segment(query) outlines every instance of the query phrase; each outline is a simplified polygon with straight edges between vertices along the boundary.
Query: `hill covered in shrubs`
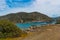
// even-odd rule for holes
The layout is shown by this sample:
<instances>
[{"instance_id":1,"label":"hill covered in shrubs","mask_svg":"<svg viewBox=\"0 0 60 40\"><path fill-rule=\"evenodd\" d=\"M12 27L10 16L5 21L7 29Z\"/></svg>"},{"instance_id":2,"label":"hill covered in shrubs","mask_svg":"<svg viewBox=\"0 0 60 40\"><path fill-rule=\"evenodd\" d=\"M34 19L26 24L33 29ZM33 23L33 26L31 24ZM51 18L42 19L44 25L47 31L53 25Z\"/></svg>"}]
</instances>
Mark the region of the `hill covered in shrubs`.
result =
<instances>
[{"instance_id":1,"label":"hill covered in shrubs","mask_svg":"<svg viewBox=\"0 0 60 40\"><path fill-rule=\"evenodd\" d=\"M38 12L33 12L29 13L25 12L20 12L16 13L11 13L7 15L3 16L0 16L0 20L5 20L6 19L12 22L17 23L27 22L38 21L49 21L53 18L48 17L48 16Z\"/></svg>"}]
</instances>

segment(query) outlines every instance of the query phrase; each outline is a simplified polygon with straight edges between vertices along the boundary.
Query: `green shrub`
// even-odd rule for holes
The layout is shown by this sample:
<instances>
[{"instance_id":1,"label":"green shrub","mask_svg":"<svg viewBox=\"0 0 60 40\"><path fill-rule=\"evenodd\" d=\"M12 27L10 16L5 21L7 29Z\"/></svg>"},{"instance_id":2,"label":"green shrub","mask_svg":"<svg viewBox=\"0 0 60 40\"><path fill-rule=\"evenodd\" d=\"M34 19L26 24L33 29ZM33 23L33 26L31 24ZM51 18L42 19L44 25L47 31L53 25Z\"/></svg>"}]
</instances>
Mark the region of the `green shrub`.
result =
<instances>
[{"instance_id":1,"label":"green shrub","mask_svg":"<svg viewBox=\"0 0 60 40\"><path fill-rule=\"evenodd\" d=\"M22 35L23 33L21 29L19 28L13 23L7 20L0 20L0 38L13 37L18 37Z\"/></svg>"}]
</instances>

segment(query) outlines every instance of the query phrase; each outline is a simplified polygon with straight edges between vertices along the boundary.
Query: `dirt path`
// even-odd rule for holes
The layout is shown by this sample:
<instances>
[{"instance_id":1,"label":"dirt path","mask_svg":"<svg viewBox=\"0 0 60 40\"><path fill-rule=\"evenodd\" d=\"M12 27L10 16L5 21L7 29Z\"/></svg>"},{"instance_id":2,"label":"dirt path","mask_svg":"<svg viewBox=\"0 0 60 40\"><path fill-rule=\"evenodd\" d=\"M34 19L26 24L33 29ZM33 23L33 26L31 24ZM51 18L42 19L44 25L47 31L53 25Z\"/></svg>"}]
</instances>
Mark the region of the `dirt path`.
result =
<instances>
[{"instance_id":1,"label":"dirt path","mask_svg":"<svg viewBox=\"0 0 60 40\"><path fill-rule=\"evenodd\" d=\"M60 25L56 25L58 26L50 26L54 28L51 29L47 29L47 31L45 31L39 34L34 34L36 35L32 34L35 36L31 36L24 39L22 40L60 40L60 26L59 28Z\"/></svg>"}]
</instances>

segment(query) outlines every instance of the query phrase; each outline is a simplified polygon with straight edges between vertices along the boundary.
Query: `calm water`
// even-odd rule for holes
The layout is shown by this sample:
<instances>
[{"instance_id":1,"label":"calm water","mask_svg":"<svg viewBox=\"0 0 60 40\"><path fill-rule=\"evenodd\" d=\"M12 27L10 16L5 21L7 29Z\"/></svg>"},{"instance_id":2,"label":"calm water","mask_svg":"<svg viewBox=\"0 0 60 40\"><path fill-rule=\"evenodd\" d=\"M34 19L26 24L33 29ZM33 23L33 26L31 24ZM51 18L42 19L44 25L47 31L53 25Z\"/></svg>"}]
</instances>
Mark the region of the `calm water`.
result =
<instances>
[{"instance_id":1,"label":"calm water","mask_svg":"<svg viewBox=\"0 0 60 40\"><path fill-rule=\"evenodd\" d=\"M25 23L18 23L16 24L19 28L24 29L26 29L34 25L35 26L40 26L48 24L55 24L55 22L29 22Z\"/></svg>"}]
</instances>

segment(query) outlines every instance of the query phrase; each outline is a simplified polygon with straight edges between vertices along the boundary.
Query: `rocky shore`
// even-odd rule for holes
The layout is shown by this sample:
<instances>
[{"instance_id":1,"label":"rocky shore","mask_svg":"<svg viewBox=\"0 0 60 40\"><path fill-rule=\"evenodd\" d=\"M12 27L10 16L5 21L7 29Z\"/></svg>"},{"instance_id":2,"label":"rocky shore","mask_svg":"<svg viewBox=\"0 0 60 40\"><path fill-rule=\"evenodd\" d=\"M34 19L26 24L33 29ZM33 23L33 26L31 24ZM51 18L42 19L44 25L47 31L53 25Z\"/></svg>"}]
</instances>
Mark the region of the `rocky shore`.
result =
<instances>
[{"instance_id":1,"label":"rocky shore","mask_svg":"<svg viewBox=\"0 0 60 40\"><path fill-rule=\"evenodd\" d=\"M28 33L29 36L22 40L60 40L60 24L53 24L55 25L50 24L52 25L47 25L39 27L31 27L26 31L30 33ZM32 35L29 34L32 33ZM32 29L32 30L31 31L31 29Z\"/></svg>"}]
</instances>

